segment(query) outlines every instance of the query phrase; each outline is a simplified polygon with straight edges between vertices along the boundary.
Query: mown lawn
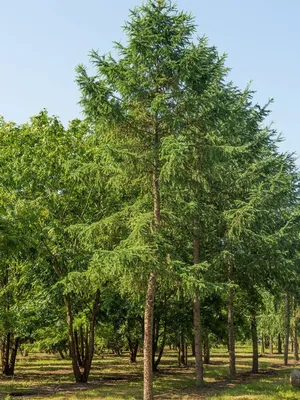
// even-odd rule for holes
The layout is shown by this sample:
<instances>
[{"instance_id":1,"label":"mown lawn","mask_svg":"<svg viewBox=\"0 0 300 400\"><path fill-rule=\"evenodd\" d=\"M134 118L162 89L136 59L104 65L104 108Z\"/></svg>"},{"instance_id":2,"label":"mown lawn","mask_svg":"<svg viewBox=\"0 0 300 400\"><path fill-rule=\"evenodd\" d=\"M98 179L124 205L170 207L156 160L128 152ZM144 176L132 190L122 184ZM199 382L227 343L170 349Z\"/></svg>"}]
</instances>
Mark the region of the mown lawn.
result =
<instances>
[{"instance_id":1,"label":"mown lawn","mask_svg":"<svg viewBox=\"0 0 300 400\"><path fill-rule=\"evenodd\" d=\"M119 357L111 355L104 355L95 359L88 385L77 385L73 383L73 377L70 360L62 360L52 355L38 354L32 354L28 357L18 357L15 378L0 377L0 398L26 398L31 400L46 399L69 400L82 399L96 399L117 400L124 399L133 400L142 399L142 359L140 356L136 365L130 365L127 355ZM251 357L250 348L240 346L237 350L237 366L238 376L236 380L232 382L227 381L228 366L227 361L227 354L224 349L214 349L212 353L211 364L205 367L205 387L200 391L195 390L194 381L193 358L189 358L189 368L181 369L177 367L177 355L169 351L164 358L160 368L160 372L155 377L155 399L194 400L198 399L217 400L240 400L245 399L272 400L283 399L300 400L300 392L290 387L289 380L289 374L295 366L293 360L288 368L284 368L282 356L275 355L271 356L266 355L260 358L261 374L254 376L249 373L251 366Z\"/></svg>"}]
</instances>

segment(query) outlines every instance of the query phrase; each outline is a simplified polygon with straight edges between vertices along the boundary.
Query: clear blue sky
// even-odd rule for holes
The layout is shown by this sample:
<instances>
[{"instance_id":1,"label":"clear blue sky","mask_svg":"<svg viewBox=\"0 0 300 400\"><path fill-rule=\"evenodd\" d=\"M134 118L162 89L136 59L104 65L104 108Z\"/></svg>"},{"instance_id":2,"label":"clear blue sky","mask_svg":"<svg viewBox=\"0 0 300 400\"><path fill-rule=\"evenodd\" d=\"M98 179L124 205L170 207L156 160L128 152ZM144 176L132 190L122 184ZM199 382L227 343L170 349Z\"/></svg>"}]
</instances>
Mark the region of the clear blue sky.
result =
<instances>
[{"instance_id":1,"label":"clear blue sky","mask_svg":"<svg viewBox=\"0 0 300 400\"><path fill-rule=\"evenodd\" d=\"M113 40L124 40L121 26L127 18L129 9L143 1L137 0L0 0L1 21L0 26L0 112L7 120L23 122L43 108L47 108L51 114L57 114L64 123L73 118L80 116L80 109L78 105L79 95L74 79L74 67L80 63L88 64L88 54L91 49L99 49L100 53L105 53L111 50ZM257 92L255 100L263 104L271 97L276 98L271 119L279 132L283 132L286 140L281 149L300 152L299 126L300 62L299 44L300 40L300 0L178 0L179 8L192 12L196 18L199 35L207 35L211 44L216 45L220 52L226 52L228 56L227 65L233 69L229 77L239 86L244 87L249 80L253 80L252 86Z\"/></svg>"}]
</instances>

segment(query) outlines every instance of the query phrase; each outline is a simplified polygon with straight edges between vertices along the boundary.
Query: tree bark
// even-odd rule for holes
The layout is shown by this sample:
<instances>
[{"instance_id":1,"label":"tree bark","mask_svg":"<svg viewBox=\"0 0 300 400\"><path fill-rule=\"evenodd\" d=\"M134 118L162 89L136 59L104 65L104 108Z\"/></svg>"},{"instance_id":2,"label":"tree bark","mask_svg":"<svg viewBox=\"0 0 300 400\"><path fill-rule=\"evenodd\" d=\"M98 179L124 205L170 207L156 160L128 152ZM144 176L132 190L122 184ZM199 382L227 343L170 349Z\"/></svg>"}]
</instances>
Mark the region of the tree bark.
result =
<instances>
[{"instance_id":1,"label":"tree bark","mask_svg":"<svg viewBox=\"0 0 300 400\"><path fill-rule=\"evenodd\" d=\"M15 364L20 341L19 337L16 337L14 341L14 344L11 353L11 355L9 363L9 371L8 375L10 376L14 376Z\"/></svg>"},{"instance_id":2,"label":"tree bark","mask_svg":"<svg viewBox=\"0 0 300 400\"><path fill-rule=\"evenodd\" d=\"M269 354L272 355L273 355L273 338L274 337L270 336L269 341Z\"/></svg>"},{"instance_id":3,"label":"tree bark","mask_svg":"<svg viewBox=\"0 0 300 400\"><path fill-rule=\"evenodd\" d=\"M181 367L184 367L186 365L185 362L185 339L184 334L185 333L181 332L180 339L180 354L181 352L180 359L180 363Z\"/></svg>"},{"instance_id":4,"label":"tree bark","mask_svg":"<svg viewBox=\"0 0 300 400\"><path fill-rule=\"evenodd\" d=\"M9 331L7 334L3 335L2 352L2 373L6 376L9 369L9 362L10 348L11 334Z\"/></svg>"},{"instance_id":5,"label":"tree bark","mask_svg":"<svg viewBox=\"0 0 300 400\"><path fill-rule=\"evenodd\" d=\"M263 355L265 352L265 341L264 334L262 334L261 339L261 354Z\"/></svg>"},{"instance_id":6,"label":"tree bark","mask_svg":"<svg viewBox=\"0 0 300 400\"><path fill-rule=\"evenodd\" d=\"M5 335L4 342L2 348L2 373L7 376L13 376L14 374L15 365L17 353L19 346L20 341L19 337L14 338L13 334L9 332Z\"/></svg>"},{"instance_id":7,"label":"tree bark","mask_svg":"<svg viewBox=\"0 0 300 400\"><path fill-rule=\"evenodd\" d=\"M93 305L92 313L90 321L90 329L87 328L86 333L86 339L85 358L83 368L83 372L81 372L80 365L76 348L76 343L74 331L73 326L73 317L71 304L71 300L70 293L66 295L67 323L68 322L69 349L72 362L72 366L75 379L76 383L86 383L89 375L92 361L94 353L94 335L96 319L97 314L99 305L100 295L100 290L98 289L95 294Z\"/></svg>"},{"instance_id":8,"label":"tree bark","mask_svg":"<svg viewBox=\"0 0 300 400\"><path fill-rule=\"evenodd\" d=\"M155 272L153 270L150 274L148 281L148 285L146 297L144 320L144 395L143 400L153 400L153 326L154 308L156 284L157 277ZM159 231L161 223L160 200L159 175L159 151L160 141L157 123L156 121L154 132L154 167L152 177L153 199L153 210L155 231Z\"/></svg>"},{"instance_id":9,"label":"tree bark","mask_svg":"<svg viewBox=\"0 0 300 400\"><path fill-rule=\"evenodd\" d=\"M95 328L97 315L99 307L100 297L100 291L101 290L97 289L94 300L92 314L90 322L89 335L89 342L87 347L86 348L84 363L83 380L86 383L88 379L94 354L95 340Z\"/></svg>"},{"instance_id":10,"label":"tree bark","mask_svg":"<svg viewBox=\"0 0 300 400\"><path fill-rule=\"evenodd\" d=\"M293 333L294 351L294 359L297 361L299 361L299 347L297 329L298 318L297 315L297 309L295 300L293 297L293 312L294 316L293 329Z\"/></svg>"},{"instance_id":11,"label":"tree bark","mask_svg":"<svg viewBox=\"0 0 300 400\"><path fill-rule=\"evenodd\" d=\"M209 364L210 362L210 349L209 340L209 336L207 328L205 328L203 332L204 332L204 347L203 345L204 351L204 364Z\"/></svg>"},{"instance_id":12,"label":"tree bark","mask_svg":"<svg viewBox=\"0 0 300 400\"><path fill-rule=\"evenodd\" d=\"M279 332L278 337L278 354L282 354L282 342L281 335Z\"/></svg>"},{"instance_id":13,"label":"tree bark","mask_svg":"<svg viewBox=\"0 0 300 400\"><path fill-rule=\"evenodd\" d=\"M287 366L288 364L288 360L289 344L290 324L290 298L288 293L286 294L285 303L285 335L284 354L284 365Z\"/></svg>"},{"instance_id":14,"label":"tree bark","mask_svg":"<svg viewBox=\"0 0 300 400\"><path fill-rule=\"evenodd\" d=\"M195 353L196 375L196 386L199 387L203 386L204 379L202 353L202 341L201 322L200 315L201 309L199 293L198 295L197 291L194 300L193 314L194 324L194 335ZM193 258L194 264L199 264L199 245L200 247L199 239L194 239L194 244L193 249L194 247Z\"/></svg>"},{"instance_id":15,"label":"tree bark","mask_svg":"<svg viewBox=\"0 0 300 400\"><path fill-rule=\"evenodd\" d=\"M163 353L165 345L166 335L166 324L165 324L162 338L158 354L157 358L154 363L154 370L157 371L158 371L158 366L160 363Z\"/></svg>"},{"instance_id":16,"label":"tree bark","mask_svg":"<svg viewBox=\"0 0 300 400\"><path fill-rule=\"evenodd\" d=\"M153 400L153 349L153 323L154 307L155 293L156 281L156 277L155 273L151 272L148 283L148 288L147 290L144 323L145 324L144 329L144 400Z\"/></svg>"},{"instance_id":17,"label":"tree bark","mask_svg":"<svg viewBox=\"0 0 300 400\"><path fill-rule=\"evenodd\" d=\"M253 312L251 316L251 326L252 346L253 350L252 369L252 373L257 374L258 374L258 342L257 327L256 316L254 312Z\"/></svg>"},{"instance_id":18,"label":"tree bark","mask_svg":"<svg viewBox=\"0 0 300 400\"><path fill-rule=\"evenodd\" d=\"M236 376L235 350L235 337L234 332L233 309L233 289L230 285L228 295L228 338L229 360L229 378L233 380ZM231 284L232 282L232 265L230 261L228 264L228 283Z\"/></svg>"}]
</instances>

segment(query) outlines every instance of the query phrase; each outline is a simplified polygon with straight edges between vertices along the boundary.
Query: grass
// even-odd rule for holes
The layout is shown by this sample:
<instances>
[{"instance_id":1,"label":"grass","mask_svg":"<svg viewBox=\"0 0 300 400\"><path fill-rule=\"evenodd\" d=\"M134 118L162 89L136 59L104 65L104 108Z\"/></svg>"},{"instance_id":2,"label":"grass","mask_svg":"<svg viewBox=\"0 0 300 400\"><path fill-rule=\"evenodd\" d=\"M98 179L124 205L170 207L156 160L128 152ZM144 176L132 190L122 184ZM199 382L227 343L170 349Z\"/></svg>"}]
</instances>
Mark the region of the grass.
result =
<instances>
[{"instance_id":1,"label":"grass","mask_svg":"<svg viewBox=\"0 0 300 400\"><path fill-rule=\"evenodd\" d=\"M0 398L22 398L22 393L27 400L55 399L60 400L94 399L117 400L123 399L132 400L142 399L142 359L140 355L136 366L129 363L128 355L121 356L107 355L95 358L88 385L78 385L74 383L70 360L62 360L53 355L33 354L28 357L18 357L14 378L0 377ZM300 399L300 392L290 386L289 381L289 375L295 364L292 360L289 367L283 368L283 360L281 355L265 356L260 358L260 368L262 372L258 375L253 376L249 372L251 368L251 355L250 348L244 347L237 347L237 379L231 382L227 380L228 368L228 355L223 348L213 350L210 365L205 366L205 386L200 392L195 389L193 358L189 359L189 367L185 369L177 368L177 354L168 351L162 361L160 368L160 373L156 374L154 383L155 389L155 399L192 400L200 399L213 400L254 400Z\"/></svg>"}]
</instances>

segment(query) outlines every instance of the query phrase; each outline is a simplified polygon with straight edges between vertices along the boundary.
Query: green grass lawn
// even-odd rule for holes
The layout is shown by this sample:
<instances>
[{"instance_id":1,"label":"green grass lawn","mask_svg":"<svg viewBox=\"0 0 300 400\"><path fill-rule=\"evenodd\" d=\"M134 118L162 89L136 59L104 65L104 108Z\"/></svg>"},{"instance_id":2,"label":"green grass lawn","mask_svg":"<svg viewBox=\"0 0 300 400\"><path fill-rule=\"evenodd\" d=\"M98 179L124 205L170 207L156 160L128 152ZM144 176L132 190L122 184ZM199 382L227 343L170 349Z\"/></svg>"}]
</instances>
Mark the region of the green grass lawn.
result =
<instances>
[{"instance_id":1,"label":"green grass lawn","mask_svg":"<svg viewBox=\"0 0 300 400\"><path fill-rule=\"evenodd\" d=\"M129 364L128 355L120 356L107 355L95 358L88 385L77 385L73 383L73 377L70 360L62 360L52 355L38 354L33 354L28 357L18 357L15 378L0 377L0 398L22 398L22 393L25 398L33 400L44 399L104 399L108 400L131 399L142 399L142 359L140 356L136 365ZM155 377L155 399L191 400L193 399L226 400L256 399L260 400L283 399L300 399L300 392L290 387L289 380L290 370L295 367L293 360L288 368L284 368L282 356L275 355L271 356L266 355L260 358L261 374L254 376L249 373L251 366L251 357L250 348L244 347L237 347L237 378L234 382L227 381L228 366L227 362L228 356L224 349L214 349L212 353L211 364L205 367L205 386L200 392L194 389L194 378L193 357L189 361L189 367L183 370L177 367L177 355L171 352L167 352L160 367L160 372Z\"/></svg>"}]
</instances>

